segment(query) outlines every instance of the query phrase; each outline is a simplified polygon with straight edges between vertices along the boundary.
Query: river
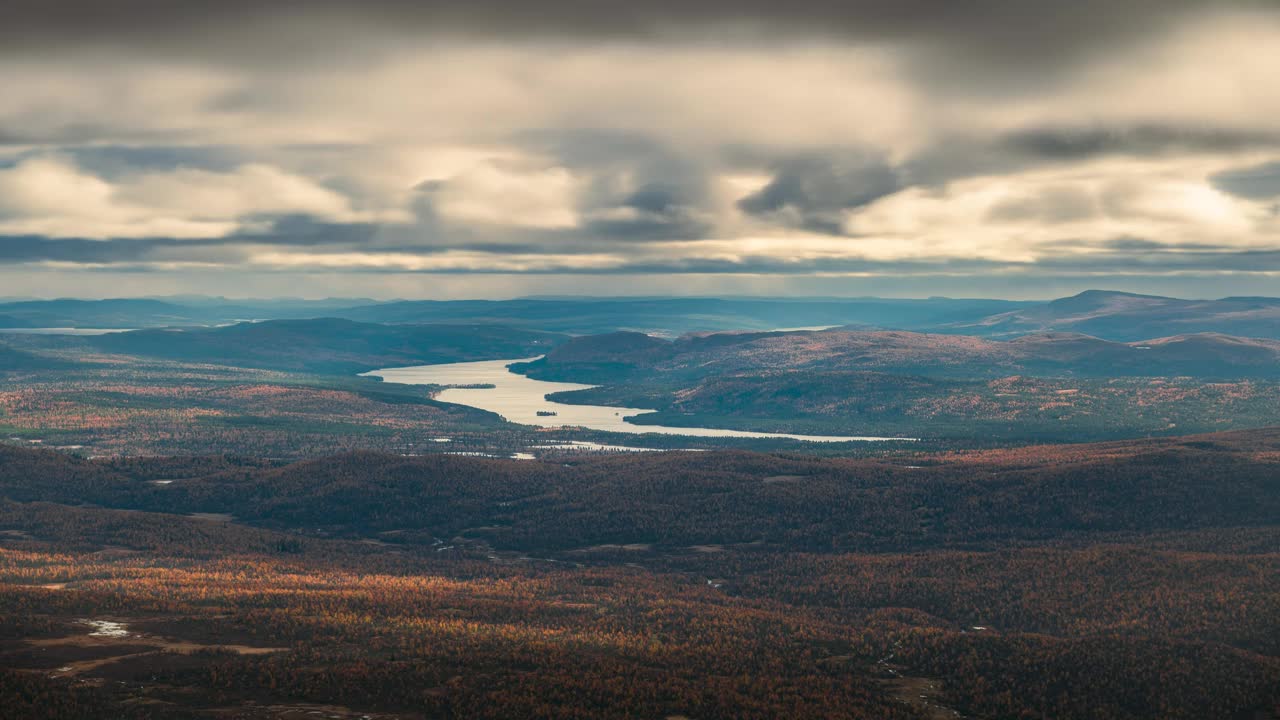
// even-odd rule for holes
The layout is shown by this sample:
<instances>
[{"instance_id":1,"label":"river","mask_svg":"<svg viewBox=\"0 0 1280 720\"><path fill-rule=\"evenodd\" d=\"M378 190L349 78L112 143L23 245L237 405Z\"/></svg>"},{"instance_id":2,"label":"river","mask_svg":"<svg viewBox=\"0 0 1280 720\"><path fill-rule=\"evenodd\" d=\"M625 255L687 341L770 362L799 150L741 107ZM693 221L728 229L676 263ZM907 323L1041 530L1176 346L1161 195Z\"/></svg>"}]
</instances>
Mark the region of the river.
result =
<instances>
[{"instance_id":1,"label":"river","mask_svg":"<svg viewBox=\"0 0 1280 720\"><path fill-rule=\"evenodd\" d=\"M439 401L469 406L493 412L514 423L546 427L576 426L602 431L637 434L647 433L702 437L781 438L815 442L841 442L903 440L908 438L822 436L743 431L723 429L674 427L657 425L638 425L626 422L626 418L656 412L649 409L563 404L546 400L547 394L565 391L587 389L593 385L535 380L509 371L507 365L538 359L529 358L389 368L366 372L362 376L377 377L389 383L459 386L492 384L491 388L449 387L436 396ZM539 416L538 411L555 412L555 416Z\"/></svg>"}]
</instances>

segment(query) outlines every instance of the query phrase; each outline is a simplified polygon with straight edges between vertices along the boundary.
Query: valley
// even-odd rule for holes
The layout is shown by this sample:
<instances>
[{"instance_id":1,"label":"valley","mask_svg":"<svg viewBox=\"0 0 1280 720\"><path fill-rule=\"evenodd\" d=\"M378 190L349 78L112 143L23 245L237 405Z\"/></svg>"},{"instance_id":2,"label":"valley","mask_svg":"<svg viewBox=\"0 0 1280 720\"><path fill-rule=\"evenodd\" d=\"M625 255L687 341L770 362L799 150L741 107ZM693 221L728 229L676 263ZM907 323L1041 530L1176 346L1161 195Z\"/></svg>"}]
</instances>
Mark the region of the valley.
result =
<instances>
[{"instance_id":1,"label":"valley","mask_svg":"<svg viewBox=\"0 0 1280 720\"><path fill-rule=\"evenodd\" d=\"M5 0L0 26L0 720L1280 720L1280 3L1275 0L791 0L787 2L521 0Z\"/></svg>"},{"instance_id":2,"label":"valley","mask_svg":"<svg viewBox=\"0 0 1280 720\"><path fill-rule=\"evenodd\" d=\"M555 718L1042 718L1046 720L1188 720L1280 717L1280 648L1276 644L1280 538L1277 340L1212 334L1116 341L1057 331L1007 338L862 328L676 332L693 318L676 318L659 333L574 334L508 325L398 324L296 317L214 327L158 328L114 334L0 334L0 705L24 717L76 720ZM823 326L819 316L801 316L794 327Z\"/></svg>"},{"instance_id":3,"label":"valley","mask_svg":"<svg viewBox=\"0 0 1280 720\"><path fill-rule=\"evenodd\" d=\"M889 441L912 441L916 438L849 437L752 432L693 426L675 428L642 422L643 415L655 412L651 409L558 403L552 397L593 389L588 385L540 381L512 373L509 366L538 360L531 358L382 369L361 374L395 384L427 385L445 388L434 396L435 400L473 407L494 413L511 422L549 428L578 428L617 433L678 435L688 437L780 438L805 442L839 443Z\"/></svg>"},{"instance_id":4,"label":"valley","mask_svg":"<svg viewBox=\"0 0 1280 720\"><path fill-rule=\"evenodd\" d=\"M4 607L0 700L57 718L111 713L118 718L287 717L288 708L382 718L556 716L773 717L787 713L923 719L943 706L969 717L1001 717L1052 706L1052 718L1202 718L1273 712L1280 700L1274 626L1277 616L1276 433L1265 432L1095 446L1058 446L881 460L832 460L752 454L661 454L524 462L457 457L409 458L363 453L277 467L213 458L84 461L41 450L5 450L0 467L0 519L0 607ZM903 700L902 688L928 688L929 704ZM186 515L225 513L211 522Z\"/></svg>"}]
</instances>

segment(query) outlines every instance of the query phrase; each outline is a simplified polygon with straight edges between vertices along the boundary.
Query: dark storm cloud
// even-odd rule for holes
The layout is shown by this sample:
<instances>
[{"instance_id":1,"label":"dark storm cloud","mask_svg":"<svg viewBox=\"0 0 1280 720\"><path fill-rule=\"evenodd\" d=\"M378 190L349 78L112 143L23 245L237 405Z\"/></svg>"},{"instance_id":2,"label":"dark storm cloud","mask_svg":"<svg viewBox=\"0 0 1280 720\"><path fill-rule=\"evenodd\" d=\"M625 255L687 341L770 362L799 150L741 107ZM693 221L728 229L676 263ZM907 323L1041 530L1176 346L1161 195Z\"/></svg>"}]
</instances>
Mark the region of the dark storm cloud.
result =
<instances>
[{"instance_id":1,"label":"dark storm cloud","mask_svg":"<svg viewBox=\"0 0 1280 720\"><path fill-rule=\"evenodd\" d=\"M198 169L213 172L229 172L249 160L247 152L229 146L103 145L90 145L63 149L61 153L73 158L78 167L106 180L111 180L136 172L169 172L181 169Z\"/></svg>"},{"instance_id":2,"label":"dark storm cloud","mask_svg":"<svg viewBox=\"0 0 1280 720\"><path fill-rule=\"evenodd\" d=\"M1187 154L1223 154L1280 148L1280 131L1256 129L1143 124L1139 125L1035 126L983 137L945 137L895 167L867 152L833 149L798 157L775 157L765 150L737 147L724 151L730 165L743 169L765 165L775 174L763 189L738 201L741 211L776 224L829 234L842 234L845 213L912 186L931 187L982 175L1009 175L1033 169L1107 157L1175 157ZM1051 223L1085 220L1100 214L1098 203L1080 190L1067 187L1048 189L1037 196L1010 198L991 209L989 220L1036 220ZM1220 174L1213 179L1220 189L1253 199L1280 196L1280 162Z\"/></svg>"},{"instance_id":3,"label":"dark storm cloud","mask_svg":"<svg viewBox=\"0 0 1280 720\"><path fill-rule=\"evenodd\" d=\"M269 231L257 234L235 234L218 241L225 244L250 243L294 246L363 245L371 241L380 231L380 226L369 223L331 223L317 220L305 215L290 215L271 219L271 227Z\"/></svg>"},{"instance_id":4,"label":"dark storm cloud","mask_svg":"<svg viewBox=\"0 0 1280 720\"><path fill-rule=\"evenodd\" d=\"M1233 152L1260 147L1280 145L1280 135L1273 131L1261 131L1226 128L1181 127L1160 125L1140 125L1131 127L1033 128L1012 132L1001 138L998 145L1012 152L1045 159L1079 160L1098 156L1121 154L1146 156L1172 153L1195 152Z\"/></svg>"},{"instance_id":5,"label":"dark storm cloud","mask_svg":"<svg viewBox=\"0 0 1280 720\"><path fill-rule=\"evenodd\" d=\"M1063 239L1035 244L1038 250L1056 253L1084 250L1093 251L1102 250L1124 254L1190 252L1194 253L1229 254L1240 251L1234 246L1226 244L1204 243L1180 243L1176 244L1162 243L1143 238L1133 237L1119 237L1103 240L1095 240Z\"/></svg>"},{"instance_id":6,"label":"dark storm cloud","mask_svg":"<svg viewBox=\"0 0 1280 720\"><path fill-rule=\"evenodd\" d=\"M1046 273L1104 274L1223 273L1272 273L1280 270L1280 248L1241 249L1233 245L1207 242L1165 243L1138 237L1117 237L1103 240L1062 239L1038 243L1034 247L1040 257L1027 268Z\"/></svg>"},{"instance_id":7,"label":"dark storm cloud","mask_svg":"<svg viewBox=\"0 0 1280 720\"><path fill-rule=\"evenodd\" d=\"M1280 198L1280 161L1222 172L1212 177L1211 182L1220 190L1250 199L1259 199Z\"/></svg>"},{"instance_id":8,"label":"dark storm cloud","mask_svg":"<svg viewBox=\"0 0 1280 720\"><path fill-rule=\"evenodd\" d=\"M638 262L616 270L620 273L738 273L755 274L868 273L890 275L967 274L994 274L1008 271L1089 275L1128 274L1203 273L1227 272L1246 273L1274 272L1280 269L1280 250L1186 252L1172 249L1164 252L1143 251L1115 252L1095 257L1047 257L1033 262L948 258L909 260L826 259L789 261L781 258L765 257L749 258L739 262L699 258L674 259L661 262ZM576 272L564 268L561 272Z\"/></svg>"},{"instance_id":9,"label":"dark storm cloud","mask_svg":"<svg viewBox=\"0 0 1280 720\"><path fill-rule=\"evenodd\" d=\"M654 138L635 133L587 129L526 132L512 140L523 150L546 158L548 165L568 170L585 182L575 208L581 227L559 230L486 228L481 235L474 228L446 223L436 208L436 197L449 189L449 180L431 180L416 186L413 207L419 223L411 229L387 229L391 234L415 235L426 243L470 241L469 248L483 241L483 236L504 238L508 243L538 242L550 252L573 252L576 245L604 242L654 241L704 238L714 231L713 210L710 206L709 169L696 158L673 150Z\"/></svg>"},{"instance_id":10,"label":"dark storm cloud","mask_svg":"<svg viewBox=\"0 0 1280 720\"><path fill-rule=\"evenodd\" d=\"M538 129L518 133L510 140L521 147L548 155L567 167L617 167L630 165L641 161L661 165L681 162L681 155L653 137L639 132L587 127L583 128Z\"/></svg>"},{"instance_id":11,"label":"dark storm cloud","mask_svg":"<svg viewBox=\"0 0 1280 720\"><path fill-rule=\"evenodd\" d=\"M478 227L473 224L450 223L442 218L436 208L435 195L446 190L446 181L431 181L417 186L413 207L417 220L416 224L383 226L379 250L390 249L389 243L398 243L396 247L410 249L446 245L481 250L500 248L510 252L559 253L589 252L599 249L600 243L703 239L715 229L710 213L681 193L679 188L656 183L645 185L629 193L606 197L596 193L580 209L580 228L548 229L520 227Z\"/></svg>"},{"instance_id":12,"label":"dark storm cloud","mask_svg":"<svg viewBox=\"0 0 1280 720\"><path fill-rule=\"evenodd\" d=\"M651 240L694 239L704 237L714 228L708 218L709 214L700 209L680 187L651 182L630 193L611 207L597 208L587 215L583 231L588 237L627 240Z\"/></svg>"},{"instance_id":13,"label":"dark storm cloud","mask_svg":"<svg viewBox=\"0 0 1280 720\"><path fill-rule=\"evenodd\" d=\"M155 142L157 135L172 135L172 133L138 132L112 125L60 119L53 122L42 122L38 124L25 124L21 127L0 127L0 146L28 146L73 145L98 141L108 137L120 140L128 140L131 136ZM0 48L0 57L5 51Z\"/></svg>"},{"instance_id":14,"label":"dark storm cloud","mask_svg":"<svg viewBox=\"0 0 1280 720\"><path fill-rule=\"evenodd\" d=\"M1050 189L1028 197L1017 197L1008 199L992 207L988 215L988 220L1001 221L1025 221L1032 220L1047 223L1059 223L1080 221L1092 218L1098 215L1100 209L1095 199L1087 193L1077 188L1068 187Z\"/></svg>"},{"instance_id":15,"label":"dark storm cloud","mask_svg":"<svg viewBox=\"0 0 1280 720\"><path fill-rule=\"evenodd\" d=\"M1038 258L1032 261L948 257L889 260L854 258L796 259L765 255L726 259L674 255L669 257L637 256L611 267L580 267L573 259L577 252L590 252L590 246L529 243L520 245L471 243L443 244L431 246L380 241L375 250L427 258L452 250L544 256L550 261L520 272L531 275L602 275L688 274L737 275L862 273L886 276L993 275L1010 272L1067 276L1131 275L1152 277L1171 274L1268 273L1280 271L1280 249L1239 250L1227 245L1200 243L1170 245L1133 237L1121 237L1108 240L1062 240L1037 244ZM339 251L369 250L370 228L362 226L333 226L297 218L281 223L281 231L272 235L239 235L203 240L156 238L101 241L82 239L53 239L37 236L0 236L0 266L56 262L115 272L162 272L169 263L224 263L245 261L251 247L324 247ZM397 274L484 275L499 272L479 266L472 268L414 269L394 266L353 266L343 271L358 275ZM290 267L289 273L306 268Z\"/></svg>"},{"instance_id":16,"label":"dark storm cloud","mask_svg":"<svg viewBox=\"0 0 1280 720\"><path fill-rule=\"evenodd\" d=\"M589 128L550 129L519 133L511 141L527 152L539 154L554 160L555 165L592 176L592 187L588 193L596 198L587 207L606 207L619 204L645 186L660 184L662 192L681 197L686 202L700 202L707 197L707 170L703 165L703 159L689 153L688 149L677 149L652 136L643 133Z\"/></svg>"},{"instance_id":17,"label":"dark storm cloud","mask_svg":"<svg viewBox=\"0 0 1280 720\"><path fill-rule=\"evenodd\" d=\"M585 222L581 232L588 238L608 240L659 240L700 238L711 232L708 169L696 158L668 146L656 139L639 134L594 129L528 133L522 139L528 149L550 155L561 166L590 179L578 203L578 212Z\"/></svg>"},{"instance_id":18,"label":"dark storm cloud","mask_svg":"<svg viewBox=\"0 0 1280 720\"><path fill-rule=\"evenodd\" d=\"M1280 250L1187 252L1168 248L1165 252L1138 251L1106 253L1098 256L1073 256L1047 257L1034 261L1021 261L980 258L925 258L906 260L876 260L856 258L791 259L768 256L754 256L735 260L697 257L674 257L659 260L638 258L612 267L581 267L570 261L545 263L519 272L525 275L652 275L675 274L726 275L767 275L864 274L889 277L966 276L998 277L1010 273L1023 273L1031 275L1095 277L1114 276L1156 277L1164 275L1213 275L1218 273L1251 274L1280 272ZM396 266L357 266L344 271L360 275L420 274L425 275L484 275L509 273L480 268L409 269Z\"/></svg>"},{"instance_id":19,"label":"dark storm cloud","mask_svg":"<svg viewBox=\"0 0 1280 720\"><path fill-rule=\"evenodd\" d=\"M831 37L841 39L905 42L999 65L1012 59L1042 67L1082 58L1099 49L1130 42L1204 8L1266 6L1265 0L1037 0L793 0L783 3L772 0L651 0L625 3L594 0L347 0L319 0L266 3L248 0L116 0L9 0L0 27L0 46L9 51L63 52L71 47L104 46L170 54L214 54L230 62L305 52L314 56L332 55L338 47L332 40L364 33L406 37L429 35L491 36L501 38L609 38L700 37L719 31Z\"/></svg>"},{"instance_id":20,"label":"dark storm cloud","mask_svg":"<svg viewBox=\"0 0 1280 720\"><path fill-rule=\"evenodd\" d=\"M1139 125L1031 126L991 136L946 136L905 162L899 171L911 184L936 185L972 176L1011 173L1043 166L1085 161L1107 157L1157 157L1190 154L1225 154L1258 150L1280 149L1280 133L1272 129L1257 129L1143 124Z\"/></svg>"},{"instance_id":21,"label":"dark storm cloud","mask_svg":"<svg viewBox=\"0 0 1280 720\"><path fill-rule=\"evenodd\" d=\"M46 261L90 264L97 263L114 263L142 260L164 241L148 239L121 239L110 241L101 241L82 239L50 239L45 236L0 236L0 263L21 263Z\"/></svg>"},{"instance_id":22,"label":"dark storm cloud","mask_svg":"<svg viewBox=\"0 0 1280 720\"><path fill-rule=\"evenodd\" d=\"M896 171L879 158L856 153L835 153L830 155L801 157L784 161L777 167L775 176L765 187L739 201L738 206L745 213L783 225L833 235L842 234L846 211L859 208L901 189L903 185Z\"/></svg>"},{"instance_id":23,"label":"dark storm cloud","mask_svg":"<svg viewBox=\"0 0 1280 720\"><path fill-rule=\"evenodd\" d=\"M109 113L91 114L68 113L61 106L64 101L85 90L63 79L51 82L43 88L50 93L41 104L18 109L17 115L6 115L2 110L12 110L12 88L6 87L5 101L9 106L0 103L0 149L13 146L54 147L84 146L99 143L122 146L151 144L175 147L182 145L202 145L207 142L200 127L192 126L158 127L154 125L135 125L120 122ZM9 59L31 62L31 68L38 72L44 61L60 62L76 58L76 48L69 48L63 53L51 55L45 49L35 48L25 51L21 45L8 47L0 39L0 70L15 70L21 65L3 65ZM114 67L109 61L99 66L83 65L83 73L87 78L95 70L110 70ZM0 38L11 29L5 25L5 7L0 3ZM124 98L118 98L121 110L128 107ZM25 73L20 71L9 76L21 78Z\"/></svg>"},{"instance_id":24,"label":"dark storm cloud","mask_svg":"<svg viewBox=\"0 0 1280 720\"><path fill-rule=\"evenodd\" d=\"M258 233L235 234L219 238L190 239L168 238L118 238L107 240L76 238L53 238L35 235L0 235L0 264L43 262L61 262L77 264L112 264L163 260L176 261L233 261L243 259L242 246L265 245L288 247L314 247L337 246L355 248L364 247L378 232L378 226L363 224L338 224L321 222L304 216L288 216L273 219L270 230Z\"/></svg>"},{"instance_id":25,"label":"dark storm cloud","mask_svg":"<svg viewBox=\"0 0 1280 720\"><path fill-rule=\"evenodd\" d=\"M1204 250L1182 249L1166 246L1161 250L1151 249L1144 251L1114 252L1083 257L1065 256L1043 258L1034 265L1043 272L1066 271L1082 273L1164 273L1173 272L1206 273L1222 272L1255 273L1280 271L1280 250L1273 249L1257 250L1210 249Z\"/></svg>"}]
</instances>

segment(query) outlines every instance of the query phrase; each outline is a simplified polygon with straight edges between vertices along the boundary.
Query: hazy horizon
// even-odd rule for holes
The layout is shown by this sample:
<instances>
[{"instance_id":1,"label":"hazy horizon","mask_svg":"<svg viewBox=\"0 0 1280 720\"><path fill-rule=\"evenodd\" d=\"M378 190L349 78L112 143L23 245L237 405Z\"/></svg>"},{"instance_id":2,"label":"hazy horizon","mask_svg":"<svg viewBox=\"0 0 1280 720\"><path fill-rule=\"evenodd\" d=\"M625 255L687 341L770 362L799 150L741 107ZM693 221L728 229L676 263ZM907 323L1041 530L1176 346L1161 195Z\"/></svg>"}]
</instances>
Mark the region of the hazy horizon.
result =
<instances>
[{"instance_id":1,"label":"hazy horizon","mask_svg":"<svg viewBox=\"0 0 1280 720\"><path fill-rule=\"evenodd\" d=\"M1110 287L1088 287L1076 292L1033 296L935 294L931 295L890 295L886 294L812 295L799 294L789 295L714 293L665 294L617 293L611 295L581 294L538 294L476 297L439 297L312 295L217 295L201 293L94 295L63 295L59 294L8 296L0 296L0 303L67 300L86 301L119 300L155 300L179 302L186 300L216 300L230 302L382 303L423 301L456 302L480 301L501 302L525 300L604 301L614 300L625 301L680 299L754 300L759 299L794 301L853 300L1001 300L1015 302L1048 302L1089 292L1129 294L1185 300L1217 300L1234 297L1255 297L1280 298L1280 288L1273 294L1239 293L1216 295L1193 296L1134 291Z\"/></svg>"}]
</instances>

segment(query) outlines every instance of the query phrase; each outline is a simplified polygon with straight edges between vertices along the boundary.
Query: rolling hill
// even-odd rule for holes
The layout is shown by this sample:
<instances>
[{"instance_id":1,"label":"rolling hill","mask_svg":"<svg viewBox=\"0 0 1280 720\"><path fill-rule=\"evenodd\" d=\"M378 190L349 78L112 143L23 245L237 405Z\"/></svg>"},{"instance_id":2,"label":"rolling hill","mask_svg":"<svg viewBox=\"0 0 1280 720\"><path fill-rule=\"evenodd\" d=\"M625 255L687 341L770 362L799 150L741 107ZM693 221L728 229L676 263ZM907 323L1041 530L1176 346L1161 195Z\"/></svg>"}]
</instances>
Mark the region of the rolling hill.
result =
<instances>
[{"instance_id":1,"label":"rolling hill","mask_svg":"<svg viewBox=\"0 0 1280 720\"><path fill-rule=\"evenodd\" d=\"M631 419L632 423L811 434L910 437L959 442L1075 442L1269 426L1280 421L1280 341L1209 334L1184 335L1125 344L1074 333L1058 332L1024 336L1005 341L960 335L832 330L819 332L731 333L686 336L674 341L620 334L573 338L538 360L511 367L536 379L593 383L602 387L553 394L555 402L655 409Z\"/></svg>"},{"instance_id":2,"label":"rolling hill","mask_svg":"<svg viewBox=\"0 0 1280 720\"><path fill-rule=\"evenodd\" d=\"M1274 525L1280 514L1280 431L1272 429L1169 439L997 450L967 455L907 458L913 465L877 459L826 459L733 452L621 455L548 462L531 462L436 455L409 457L367 452L350 453L273 467L270 463L226 458L147 458L90 461L49 452L0 445L0 497L19 502L91 503L102 507L156 512L229 514L250 525L302 533L321 527L343 535L410 528L433 531L438 537L471 536L500 549L561 552L604 543L643 542L672 547L741 541L820 552L847 550L889 551L1063 537L1075 532L1149 532ZM400 542L431 542L429 534L412 533ZM181 480L156 485L156 478Z\"/></svg>"},{"instance_id":3,"label":"rolling hill","mask_svg":"<svg viewBox=\"0 0 1280 720\"><path fill-rule=\"evenodd\" d=\"M789 328L842 327L853 330L901 330L939 334L971 335L1003 339L1043 333L1072 332L1120 342L1210 332L1247 337L1280 339L1280 298L1234 297L1215 300L1190 300L1097 290L1047 302L940 298L916 299L866 298L721 298L673 297L605 299L586 297L562 298L526 298L498 301L462 300L451 301L417 300L378 302L366 300L235 300L183 296L155 299L49 300L0 303L0 327L139 328L222 324L246 320L340 318L368 323L497 325L581 335L632 331L675 337L683 334L730 331L770 331Z\"/></svg>"},{"instance_id":4,"label":"rolling hill","mask_svg":"<svg viewBox=\"0 0 1280 720\"><path fill-rule=\"evenodd\" d=\"M66 361L54 358L46 357L33 353L18 349L0 345L0 372L10 371L43 370L62 368L68 365Z\"/></svg>"},{"instance_id":5,"label":"rolling hill","mask_svg":"<svg viewBox=\"0 0 1280 720\"><path fill-rule=\"evenodd\" d=\"M329 318L310 320L281 320L240 324L217 328L156 329L96 336L85 340L90 346L106 352L243 367L341 374L349 374L383 367L529 356L545 352L565 338L557 334L489 325L384 325Z\"/></svg>"},{"instance_id":6,"label":"rolling hill","mask_svg":"<svg viewBox=\"0 0 1280 720\"><path fill-rule=\"evenodd\" d=\"M970 336L889 331L828 330L775 333L726 333L686 336L671 342L638 334L613 334L575 338L555 348L542 359L520 367L522 371L538 379L608 382L654 375L688 378L747 371L774 370L870 371L940 377L996 377L1014 374L1101 377L1134 376L1189 376L1211 378L1280 378L1280 341L1205 333L1123 343L1070 332L1051 332L1022 336L1005 341Z\"/></svg>"},{"instance_id":7,"label":"rolling hill","mask_svg":"<svg viewBox=\"0 0 1280 720\"><path fill-rule=\"evenodd\" d=\"M80 458L0 445L0 713L13 718L144 720L339 718L343 720L661 718L1054 718L1058 720L1194 720L1274 717L1280 705L1280 554L1280 436L1274 430L1154 441L935 455L916 453L858 460L732 452L682 452L528 461L356 452L291 463L241 457Z\"/></svg>"},{"instance_id":8,"label":"rolling hill","mask_svg":"<svg viewBox=\"0 0 1280 720\"><path fill-rule=\"evenodd\" d=\"M1093 290L1044 304L993 315L976 322L959 322L935 328L944 331L1002 337L1057 331L1077 332L1116 341L1136 341L1149 338L1210 332L1249 337L1280 339L1280 298L1232 297L1215 300L1188 300L1128 293Z\"/></svg>"},{"instance_id":9,"label":"rolling hill","mask_svg":"<svg viewBox=\"0 0 1280 720\"><path fill-rule=\"evenodd\" d=\"M1035 304L1000 300L843 298L645 298L604 299L584 298L529 298L504 301L401 301L339 311L336 316L371 322L442 322L497 323L577 334L594 334L618 331L638 331L672 336L694 331L753 330L816 326L861 325L915 329L976 320Z\"/></svg>"},{"instance_id":10,"label":"rolling hill","mask_svg":"<svg viewBox=\"0 0 1280 720\"><path fill-rule=\"evenodd\" d=\"M0 304L0 327L69 327L92 328L129 328L144 325L165 325L191 321L192 313L181 305L153 299L120 299L98 300L59 299L15 302Z\"/></svg>"}]
</instances>

